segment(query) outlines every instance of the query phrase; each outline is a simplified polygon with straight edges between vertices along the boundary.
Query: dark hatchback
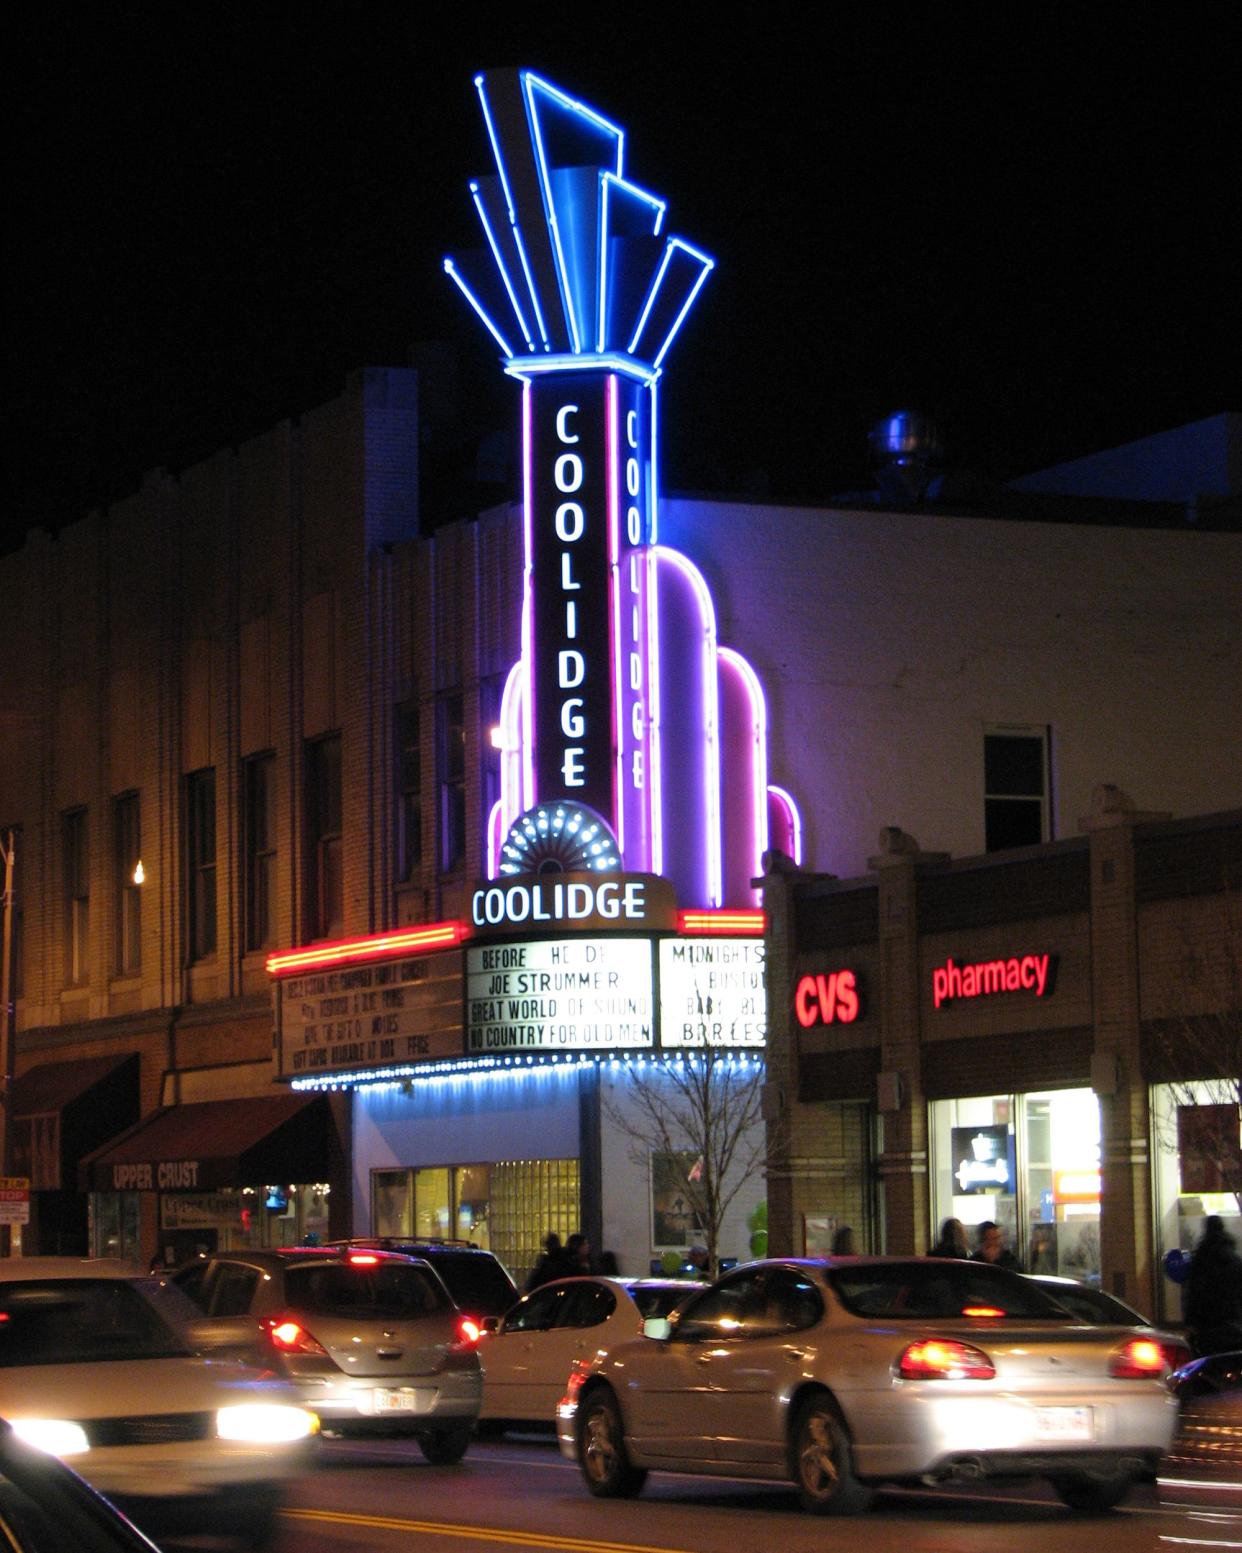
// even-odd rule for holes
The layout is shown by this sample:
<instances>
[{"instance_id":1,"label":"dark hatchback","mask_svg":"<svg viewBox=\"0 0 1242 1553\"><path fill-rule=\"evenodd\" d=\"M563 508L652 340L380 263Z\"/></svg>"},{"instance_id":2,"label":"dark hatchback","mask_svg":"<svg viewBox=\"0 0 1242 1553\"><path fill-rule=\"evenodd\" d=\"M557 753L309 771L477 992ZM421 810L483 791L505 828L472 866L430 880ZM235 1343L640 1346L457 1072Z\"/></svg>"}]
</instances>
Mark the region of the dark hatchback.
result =
<instances>
[{"instance_id":1,"label":"dark hatchback","mask_svg":"<svg viewBox=\"0 0 1242 1553\"><path fill-rule=\"evenodd\" d=\"M330 1243L331 1248L379 1250L414 1257L427 1262L438 1274L461 1311L480 1324L483 1317L503 1315L519 1298L519 1291L505 1267L493 1253L463 1241L406 1239L393 1237L365 1237Z\"/></svg>"}]
</instances>

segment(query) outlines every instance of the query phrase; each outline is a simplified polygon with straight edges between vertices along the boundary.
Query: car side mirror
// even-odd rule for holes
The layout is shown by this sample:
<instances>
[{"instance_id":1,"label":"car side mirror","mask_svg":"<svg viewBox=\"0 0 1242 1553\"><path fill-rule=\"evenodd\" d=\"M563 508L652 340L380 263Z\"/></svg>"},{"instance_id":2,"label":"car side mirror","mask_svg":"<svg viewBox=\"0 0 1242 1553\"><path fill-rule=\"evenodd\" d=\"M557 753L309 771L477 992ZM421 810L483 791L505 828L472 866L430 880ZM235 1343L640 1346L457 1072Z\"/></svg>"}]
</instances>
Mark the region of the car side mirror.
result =
<instances>
[{"instance_id":1,"label":"car side mirror","mask_svg":"<svg viewBox=\"0 0 1242 1553\"><path fill-rule=\"evenodd\" d=\"M667 1341L671 1335L672 1325L666 1317L652 1317L644 1320L643 1325L643 1333L645 1337L658 1341Z\"/></svg>"},{"instance_id":2,"label":"car side mirror","mask_svg":"<svg viewBox=\"0 0 1242 1553\"><path fill-rule=\"evenodd\" d=\"M480 1327L481 1335L486 1336L495 1334L500 1330L501 1318L495 1315L488 1315L483 1317L480 1323Z\"/></svg>"}]
</instances>

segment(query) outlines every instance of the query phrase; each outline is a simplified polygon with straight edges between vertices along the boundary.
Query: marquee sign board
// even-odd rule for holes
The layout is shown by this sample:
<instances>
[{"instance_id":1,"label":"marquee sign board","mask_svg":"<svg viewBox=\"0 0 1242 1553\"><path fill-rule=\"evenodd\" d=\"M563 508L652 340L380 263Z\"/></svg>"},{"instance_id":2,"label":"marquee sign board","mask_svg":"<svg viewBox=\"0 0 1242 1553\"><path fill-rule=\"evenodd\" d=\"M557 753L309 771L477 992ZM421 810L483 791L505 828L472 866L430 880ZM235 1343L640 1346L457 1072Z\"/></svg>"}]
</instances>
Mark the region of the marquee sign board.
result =
<instances>
[{"instance_id":1,"label":"marquee sign board","mask_svg":"<svg viewBox=\"0 0 1242 1553\"><path fill-rule=\"evenodd\" d=\"M341 966L338 970L315 970L274 980L280 1076L300 1078L338 1070L455 1056L461 1054L460 955L452 952Z\"/></svg>"},{"instance_id":2,"label":"marquee sign board","mask_svg":"<svg viewBox=\"0 0 1242 1553\"><path fill-rule=\"evenodd\" d=\"M640 1048L653 1045L655 1016L652 982L652 943L646 938L578 938L470 947L466 952L466 1049L469 1054Z\"/></svg>"},{"instance_id":3,"label":"marquee sign board","mask_svg":"<svg viewBox=\"0 0 1242 1553\"><path fill-rule=\"evenodd\" d=\"M662 941L659 946L660 984L660 1046L667 1048L700 1047L706 1044L724 1047L761 1047L765 1044L767 1023L764 977L764 944L762 939L699 939L677 938Z\"/></svg>"}]
</instances>

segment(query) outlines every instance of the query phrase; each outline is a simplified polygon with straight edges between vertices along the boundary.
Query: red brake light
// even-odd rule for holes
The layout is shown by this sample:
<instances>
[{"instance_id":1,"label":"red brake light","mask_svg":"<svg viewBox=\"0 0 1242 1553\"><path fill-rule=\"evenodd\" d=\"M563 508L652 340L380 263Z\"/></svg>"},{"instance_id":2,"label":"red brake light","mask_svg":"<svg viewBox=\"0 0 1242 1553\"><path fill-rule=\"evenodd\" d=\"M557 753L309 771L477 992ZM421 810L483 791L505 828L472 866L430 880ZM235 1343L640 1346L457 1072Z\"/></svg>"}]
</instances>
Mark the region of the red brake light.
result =
<instances>
[{"instance_id":1,"label":"red brake light","mask_svg":"<svg viewBox=\"0 0 1242 1553\"><path fill-rule=\"evenodd\" d=\"M456 1327L456 1339L453 1346L457 1351L461 1351L470 1349L477 1345L482 1336L482 1328L480 1322L470 1315L459 1315Z\"/></svg>"},{"instance_id":2,"label":"red brake light","mask_svg":"<svg viewBox=\"0 0 1242 1553\"><path fill-rule=\"evenodd\" d=\"M970 1318L1003 1318L1006 1313L1001 1309L989 1306L971 1306L962 1308L962 1316Z\"/></svg>"},{"instance_id":3,"label":"red brake light","mask_svg":"<svg viewBox=\"0 0 1242 1553\"><path fill-rule=\"evenodd\" d=\"M976 1347L956 1341L931 1339L910 1344L902 1353L898 1368L901 1379L989 1379L995 1377L995 1368L988 1356Z\"/></svg>"},{"instance_id":4,"label":"red brake light","mask_svg":"<svg viewBox=\"0 0 1242 1553\"><path fill-rule=\"evenodd\" d=\"M370 1253L359 1253L355 1252L348 1256L347 1260L350 1265L361 1266L370 1266L377 1265L380 1259L377 1255Z\"/></svg>"},{"instance_id":5,"label":"red brake light","mask_svg":"<svg viewBox=\"0 0 1242 1553\"><path fill-rule=\"evenodd\" d=\"M1132 1338L1115 1351L1110 1359L1109 1372L1113 1378L1155 1378L1163 1374L1168 1367L1168 1357L1161 1343L1149 1338Z\"/></svg>"},{"instance_id":6,"label":"red brake light","mask_svg":"<svg viewBox=\"0 0 1242 1553\"><path fill-rule=\"evenodd\" d=\"M269 1338L275 1348L282 1352L318 1355L326 1355L326 1351L320 1343L293 1318L277 1316L269 1319L265 1324Z\"/></svg>"}]
</instances>

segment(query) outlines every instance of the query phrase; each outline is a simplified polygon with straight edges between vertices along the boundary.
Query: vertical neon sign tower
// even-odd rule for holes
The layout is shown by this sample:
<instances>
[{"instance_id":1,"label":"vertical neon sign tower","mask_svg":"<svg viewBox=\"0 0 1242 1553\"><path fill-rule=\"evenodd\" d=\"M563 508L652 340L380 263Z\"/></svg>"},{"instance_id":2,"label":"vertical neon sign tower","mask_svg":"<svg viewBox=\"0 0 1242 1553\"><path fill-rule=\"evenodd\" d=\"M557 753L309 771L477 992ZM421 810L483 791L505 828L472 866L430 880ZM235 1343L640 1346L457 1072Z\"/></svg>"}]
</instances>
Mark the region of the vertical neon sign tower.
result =
<instances>
[{"instance_id":1,"label":"vertical neon sign tower","mask_svg":"<svg viewBox=\"0 0 1242 1553\"><path fill-rule=\"evenodd\" d=\"M500 346L506 372L522 383L524 574L521 657L508 678L501 710L502 794L489 820L489 874L572 869L647 871L668 876L684 906L749 905L762 853L771 843L797 857L801 832L792 798L768 784L766 711L760 682L741 655L717 645L714 606L701 574L686 557L658 544L657 389L665 359L714 262L683 238L664 235L665 202L624 176L624 130L530 71L508 71L475 78L497 171L469 185L487 248L444 266Z\"/></svg>"}]
</instances>

